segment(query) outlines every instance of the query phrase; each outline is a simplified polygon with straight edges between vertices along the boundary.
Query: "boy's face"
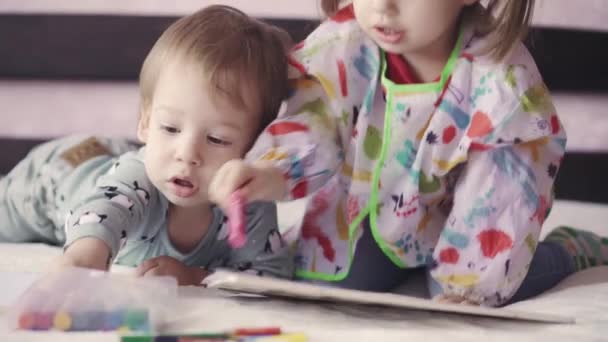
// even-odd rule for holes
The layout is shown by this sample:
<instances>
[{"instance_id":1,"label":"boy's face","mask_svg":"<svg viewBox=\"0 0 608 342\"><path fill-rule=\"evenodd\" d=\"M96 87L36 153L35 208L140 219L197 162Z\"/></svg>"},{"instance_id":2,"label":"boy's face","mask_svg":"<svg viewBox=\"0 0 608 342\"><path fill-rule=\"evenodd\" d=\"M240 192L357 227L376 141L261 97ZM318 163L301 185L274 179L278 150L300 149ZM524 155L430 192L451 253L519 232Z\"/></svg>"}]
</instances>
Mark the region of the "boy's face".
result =
<instances>
[{"instance_id":1,"label":"boy's face","mask_svg":"<svg viewBox=\"0 0 608 342\"><path fill-rule=\"evenodd\" d=\"M138 138L146 144L145 153L145 165L146 171L153 184L164 194L171 203L183 207L189 207L208 204L208 185L217 169L229 160L243 157L255 137L259 125L260 115L254 111L236 107L209 85L201 73L200 68L183 61L170 64L163 68L158 80L151 104L141 118L138 128Z\"/></svg>"},{"instance_id":2,"label":"boy's face","mask_svg":"<svg viewBox=\"0 0 608 342\"><path fill-rule=\"evenodd\" d=\"M437 43L440 45L451 38L453 28L463 7L477 2L479 0L353 0L354 10L358 22L365 32L384 50L395 54L428 53L434 53Z\"/></svg>"}]
</instances>

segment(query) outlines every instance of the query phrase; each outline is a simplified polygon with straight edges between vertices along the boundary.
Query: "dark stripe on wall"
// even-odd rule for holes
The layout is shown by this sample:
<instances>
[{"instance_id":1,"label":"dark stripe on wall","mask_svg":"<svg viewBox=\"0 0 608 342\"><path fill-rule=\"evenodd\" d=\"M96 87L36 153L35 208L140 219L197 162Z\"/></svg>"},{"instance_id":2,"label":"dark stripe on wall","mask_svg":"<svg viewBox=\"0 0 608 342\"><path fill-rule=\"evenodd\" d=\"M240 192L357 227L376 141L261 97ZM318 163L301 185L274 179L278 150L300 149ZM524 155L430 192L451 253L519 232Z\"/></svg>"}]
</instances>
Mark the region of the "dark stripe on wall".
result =
<instances>
[{"instance_id":1,"label":"dark stripe on wall","mask_svg":"<svg viewBox=\"0 0 608 342\"><path fill-rule=\"evenodd\" d=\"M0 138L0 175L7 174L22 158L26 156L30 149L36 145L42 142L42 140L26 139L18 139Z\"/></svg>"},{"instance_id":2,"label":"dark stripe on wall","mask_svg":"<svg viewBox=\"0 0 608 342\"><path fill-rule=\"evenodd\" d=\"M2 14L0 20L0 76L5 78L66 79L97 79L130 80L136 79L143 59L159 35L177 17L89 15L24 15ZM533 28L528 44L549 87L553 90L582 91L608 91L608 32L598 32L543 28ZM266 21L286 29L296 41L302 40L318 23L310 20L270 19Z\"/></svg>"},{"instance_id":3,"label":"dark stripe on wall","mask_svg":"<svg viewBox=\"0 0 608 342\"><path fill-rule=\"evenodd\" d=\"M576 91L608 91L608 32L598 32L578 30L539 28L533 28L526 42L549 88L553 90Z\"/></svg>"},{"instance_id":4,"label":"dark stripe on wall","mask_svg":"<svg viewBox=\"0 0 608 342\"><path fill-rule=\"evenodd\" d=\"M161 34L177 17L152 17L96 15L8 15L0 15L0 78L41 79L84 79L133 80L137 79L141 64L154 43ZM301 40L316 27L317 22L306 20L297 20L269 19L265 21L283 28L296 40Z\"/></svg>"},{"instance_id":5,"label":"dark stripe on wall","mask_svg":"<svg viewBox=\"0 0 608 342\"><path fill-rule=\"evenodd\" d=\"M581 201L603 203L608 203L608 182L606 178L608 175L608 153L590 153L570 152L565 155L557 177L555 186L556 198Z\"/></svg>"},{"instance_id":6,"label":"dark stripe on wall","mask_svg":"<svg viewBox=\"0 0 608 342\"><path fill-rule=\"evenodd\" d=\"M608 174L608 153L577 153L569 152L565 156L556 181L555 192L556 190L556 198L561 199L573 200L608 204L608 183L605 179ZM42 140L28 139L20 139L0 138L0 174L5 174L24 157L33 146L42 142Z\"/></svg>"}]
</instances>

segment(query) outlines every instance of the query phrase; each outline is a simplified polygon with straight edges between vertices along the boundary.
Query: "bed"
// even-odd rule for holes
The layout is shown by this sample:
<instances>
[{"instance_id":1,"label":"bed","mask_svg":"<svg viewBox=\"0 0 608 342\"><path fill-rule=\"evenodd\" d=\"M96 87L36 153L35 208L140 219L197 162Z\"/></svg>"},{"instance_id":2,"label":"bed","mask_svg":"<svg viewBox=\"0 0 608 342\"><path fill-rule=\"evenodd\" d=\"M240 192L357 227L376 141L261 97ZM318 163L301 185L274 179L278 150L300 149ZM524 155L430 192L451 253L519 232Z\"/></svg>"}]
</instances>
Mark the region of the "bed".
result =
<instances>
[{"instance_id":1,"label":"bed","mask_svg":"<svg viewBox=\"0 0 608 342\"><path fill-rule=\"evenodd\" d=\"M175 16L201 6L206 1L180 0L178 9L168 10L158 3L139 0L108 10L107 1L91 1L91 8L74 9L71 1L56 5L66 13L59 13L41 1L31 1L26 5L16 0L5 0L0 5L0 89L0 123L0 174L7 172L32 146L51 137L76 132L133 137L136 122L137 88L135 81L140 63L152 42ZM555 313L576 318L577 324L543 324L377 307L269 299L235 297L225 292L189 287L179 288L180 296L166 309L173 318L164 329L177 332L216 331L242 326L280 326L286 330L306 333L312 341L399 341L420 339L426 341L538 341L600 341L608 339L608 267L598 267L571 276L550 291L536 298L512 305L517 309L531 312ZM533 31L532 51L547 82L552 91L570 138L567 153L558 176L556 190L557 200L541 234L559 225L570 225L608 235L608 182L603 181L608 172L608 127L604 112L608 105L607 69L608 45L604 44L608 28L601 19L608 15L608 7L591 0L582 1L577 10L587 11L579 16L592 19L574 24L556 25L555 17L564 17L571 9L568 1L550 0L556 7L565 6L563 11L542 11ZM118 335L110 333L18 333L7 330L6 307L23 286L23 279L34 279L45 271L53 258L62 252L59 248L38 244L0 244L0 341L119 341ZM316 7L301 8L284 16L262 11L258 14L285 28L298 40L315 26ZM293 211L301 210L301 203L285 204L279 211L281 228L287 231L298 225ZM419 296L422 288L413 280L398 291ZM253 11L257 9L248 2L230 1L231 5L242 5ZM569 66L573 59L582 60L575 73ZM308 13L306 18L294 16L297 11ZM145 16L137 11L144 7Z\"/></svg>"},{"instance_id":2,"label":"bed","mask_svg":"<svg viewBox=\"0 0 608 342\"><path fill-rule=\"evenodd\" d=\"M568 341L579 339L586 341L602 341L608 333L608 267L598 267L571 276L550 291L536 298L512 305L511 308L536 313L555 313L576 318L576 324L548 324L513 321L369 306L364 306L243 297L234 297L230 293L196 287L181 287L178 296L167 309L171 318L163 329L175 332L220 331L242 326L279 326L288 331L304 332L311 341L400 341L419 338L429 341L482 341L490 338L496 341L535 341L539 340ZM4 292L17 291L11 288L11 271L16 279L26 274L35 276L47 270L50 260L61 253L60 248L39 244L2 244L0 248L0 274L6 278L0 280L0 287ZM547 222L547 226L566 224L583 226L598 232L607 230L602 223L608 221L608 206L571 201L558 201ZM118 335L111 333L61 333L11 332L6 325L6 307L0 299L0 341L119 341ZM410 295L415 295L421 291L415 283L418 279L399 290ZM284 216L281 221L284 228L292 223Z\"/></svg>"}]
</instances>

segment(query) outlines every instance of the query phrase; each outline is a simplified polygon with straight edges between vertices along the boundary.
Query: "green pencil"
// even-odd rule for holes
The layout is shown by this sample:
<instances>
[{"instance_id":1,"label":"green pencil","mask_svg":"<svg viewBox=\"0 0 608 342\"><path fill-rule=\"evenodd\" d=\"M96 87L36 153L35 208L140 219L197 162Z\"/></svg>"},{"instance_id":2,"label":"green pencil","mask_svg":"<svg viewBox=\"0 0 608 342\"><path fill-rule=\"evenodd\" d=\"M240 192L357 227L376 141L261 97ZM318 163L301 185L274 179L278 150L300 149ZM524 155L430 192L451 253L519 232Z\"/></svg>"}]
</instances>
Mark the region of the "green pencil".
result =
<instances>
[{"instance_id":1,"label":"green pencil","mask_svg":"<svg viewBox=\"0 0 608 342\"><path fill-rule=\"evenodd\" d=\"M183 339L187 340L190 339L220 340L229 340L232 336L224 333L202 333L200 334L190 334L168 335L127 335L121 336L121 342L153 342L157 341L172 342L178 342Z\"/></svg>"}]
</instances>

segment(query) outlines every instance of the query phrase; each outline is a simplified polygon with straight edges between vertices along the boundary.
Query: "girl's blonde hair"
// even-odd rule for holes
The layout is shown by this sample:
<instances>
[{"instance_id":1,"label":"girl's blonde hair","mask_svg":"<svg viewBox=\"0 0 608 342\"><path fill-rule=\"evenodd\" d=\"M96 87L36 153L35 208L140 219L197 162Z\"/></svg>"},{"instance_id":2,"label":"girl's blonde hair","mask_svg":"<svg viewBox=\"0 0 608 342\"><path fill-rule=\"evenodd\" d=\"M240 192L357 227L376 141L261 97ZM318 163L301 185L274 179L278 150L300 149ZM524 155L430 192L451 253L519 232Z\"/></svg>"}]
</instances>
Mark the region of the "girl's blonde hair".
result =
<instances>
[{"instance_id":1,"label":"girl's blonde hair","mask_svg":"<svg viewBox=\"0 0 608 342\"><path fill-rule=\"evenodd\" d=\"M261 129L269 124L277 115L282 101L286 96L288 87L287 74L287 52L290 47L290 37L285 31L255 19L234 8L221 5L213 5L178 20L166 29L153 47L144 61L140 74L140 90L141 112L145 112L149 109L160 74L166 64L173 60L184 58L200 67L201 75L220 96L226 96L228 100L244 109L253 110L252 101L261 115Z\"/></svg>"},{"instance_id":2,"label":"girl's blonde hair","mask_svg":"<svg viewBox=\"0 0 608 342\"><path fill-rule=\"evenodd\" d=\"M479 3L466 7L462 14L462 19L468 23L472 23L475 27L478 34L487 36L489 43L487 47L488 52L495 60L503 60L515 46L524 39L527 34L534 8L535 0L485 0L485 6ZM340 7L341 0L321 0L321 7L326 16L331 16L335 14Z\"/></svg>"}]
</instances>

